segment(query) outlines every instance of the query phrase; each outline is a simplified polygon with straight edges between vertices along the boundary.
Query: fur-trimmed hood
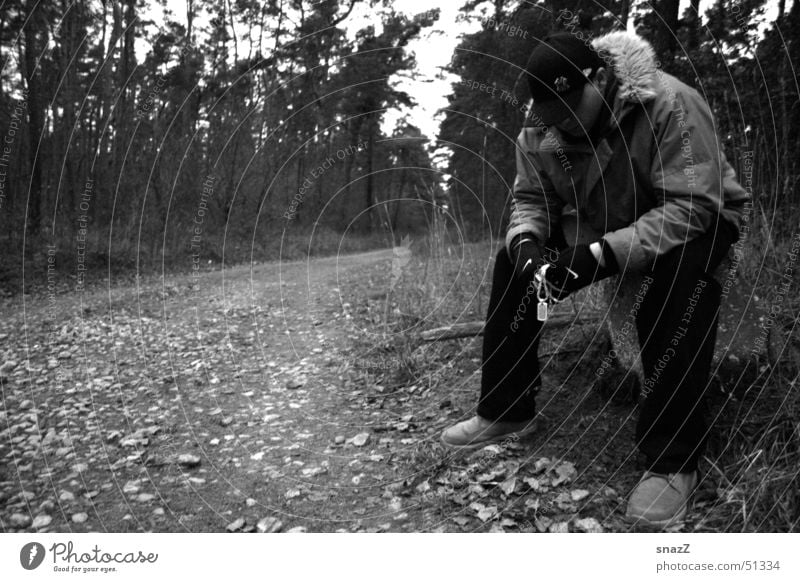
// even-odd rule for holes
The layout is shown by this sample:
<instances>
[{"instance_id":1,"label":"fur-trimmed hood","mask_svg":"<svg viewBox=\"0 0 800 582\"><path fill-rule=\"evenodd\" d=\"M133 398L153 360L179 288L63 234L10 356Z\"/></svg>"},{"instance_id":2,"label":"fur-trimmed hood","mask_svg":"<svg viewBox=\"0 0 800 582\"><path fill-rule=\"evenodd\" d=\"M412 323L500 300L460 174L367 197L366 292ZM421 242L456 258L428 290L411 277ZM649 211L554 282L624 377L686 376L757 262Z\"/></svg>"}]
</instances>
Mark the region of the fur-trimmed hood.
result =
<instances>
[{"instance_id":1,"label":"fur-trimmed hood","mask_svg":"<svg viewBox=\"0 0 800 582\"><path fill-rule=\"evenodd\" d=\"M643 37L627 32L619 31L606 34L593 40L592 45L606 63L612 65L619 84L617 97L623 101L644 103L653 99L657 93L657 62L653 48Z\"/></svg>"}]
</instances>

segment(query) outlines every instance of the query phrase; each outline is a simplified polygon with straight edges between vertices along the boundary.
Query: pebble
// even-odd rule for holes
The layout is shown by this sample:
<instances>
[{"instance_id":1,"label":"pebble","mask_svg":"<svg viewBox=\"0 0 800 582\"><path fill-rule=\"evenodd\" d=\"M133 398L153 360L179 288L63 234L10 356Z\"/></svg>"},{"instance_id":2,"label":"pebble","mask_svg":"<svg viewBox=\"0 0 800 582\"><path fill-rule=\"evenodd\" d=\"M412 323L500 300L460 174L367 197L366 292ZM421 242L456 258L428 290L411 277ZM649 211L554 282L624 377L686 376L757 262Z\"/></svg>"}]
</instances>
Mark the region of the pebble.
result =
<instances>
[{"instance_id":1,"label":"pebble","mask_svg":"<svg viewBox=\"0 0 800 582\"><path fill-rule=\"evenodd\" d=\"M367 444L370 436L369 433L358 433L353 439L353 445L359 447L363 446Z\"/></svg>"},{"instance_id":2,"label":"pebble","mask_svg":"<svg viewBox=\"0 0 800 582\"><path fill-rule=\"evenodd\" d=\"M130 494L134 494L139 492L140 487L140 483L137 479L136 481L127 481L123 487L123 493Z\"/></svg>"},{"instance_id":3,"label":"pebble","mask_svg":"<svg viewBox=\"0 0 800 582\"><path fill-rule=\"evenodd\" d=\"M31 526L36 529L40 529L48 526L52 521L52 517L48 515L44 514L40 514L35 517Z\"/></svg>"},{"instance_id":4,"label":"pebble","mask_svg":"<svg viewBox=\"0 0 800 582\"><path fill-rule=\"evenodd\" d=\"M340 435L339 435L335 437L334 442L335 444L340 445L344 443L345 441L346 440L344 436Z\"/></svg>"},{"instance_id":5,"label":"pebble","mask_svg":"<svg viewBox=\"0 0 800 582\"><path fill-rule=\"evenodd\" d=\"M60 493L59 497L59 501L64 502L74 501L75 497L73 493L69 491L64 490Z\"/></svg>"},{"instance_id":6,"label":"pebble","mask_svg":"<svg viewBox=\"0 0 800 582\"><path fill-rule=\"evenodd\" d=\"M148 502L152 501L156 497L154 494L146 493L142 493L137 496L137 501L142 502Z\"/></svg>"},{"instance_id":7,"label":"pebble","mask_svg":"<svg viewBox=\"0 0 800 582\"><path fill-rule=\"evenodd\" d=\"M88 514L84 512L79 512L81 513L76 513L71 516L71 519L73 523L80 524L85 523L88 519Z\"/></svg>"}]
</instances>

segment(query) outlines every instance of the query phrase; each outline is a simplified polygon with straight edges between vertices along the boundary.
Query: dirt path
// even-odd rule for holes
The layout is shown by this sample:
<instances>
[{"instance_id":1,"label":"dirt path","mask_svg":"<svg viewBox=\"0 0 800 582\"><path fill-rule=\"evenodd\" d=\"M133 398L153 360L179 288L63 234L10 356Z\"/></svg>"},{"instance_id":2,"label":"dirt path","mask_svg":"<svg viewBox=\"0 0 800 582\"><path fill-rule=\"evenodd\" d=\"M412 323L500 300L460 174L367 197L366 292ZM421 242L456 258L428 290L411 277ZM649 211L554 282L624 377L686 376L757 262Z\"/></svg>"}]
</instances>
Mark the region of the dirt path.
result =
<instances>
[{"instance_id":1,"label":"dirt path","mask_svg":"<svg viewBox=\"0 0 800 582\"><path fill-rule=\"evenodd\" d=\"M388 280L393 252L389 250L303 262L268 264L166 279L78 294L16 298L0 305L2 409L0 413L0 518L3 531L292 531L418 531L445 530L544 531L621 529L622 488L629 486L634 475L619 473L617 458L630 448L630 411L599 402L579 373L566 376L556 357L549 360L542 411L552 420L531 443L512 442L465 457L451 455L437 444L442 428L470 413L476 392L479 340L461 340L444 349L436 376L447 380L446 390L429 380L414 385L382 386L371 381L376 355L363 351L381 332L360 314L367 297Z\"/></svg>"}]
</instances>

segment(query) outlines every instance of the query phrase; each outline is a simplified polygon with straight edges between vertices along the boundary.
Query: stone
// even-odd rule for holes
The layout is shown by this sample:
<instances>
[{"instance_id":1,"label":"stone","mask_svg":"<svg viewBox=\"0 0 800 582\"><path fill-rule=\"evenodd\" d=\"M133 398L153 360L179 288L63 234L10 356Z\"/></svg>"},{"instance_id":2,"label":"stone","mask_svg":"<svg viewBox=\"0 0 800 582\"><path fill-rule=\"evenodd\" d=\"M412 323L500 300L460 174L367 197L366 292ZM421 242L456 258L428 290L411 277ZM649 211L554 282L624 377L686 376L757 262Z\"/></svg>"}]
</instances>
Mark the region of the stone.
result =
<instances>
[{"instance_id":1,"label":"stone","mask_svg":"<svg viewBox=\"0 0 800 582\"><path fill-rule=\"evenodd\" d=\"M52 521L52 517L48 515L44 514L40 514L35 517L31 526L36 529L40 529L48 526Z\"/></svg>"},{"instance_id":2,"label":"stone","mask_svg":"<svg viewBox=\"0 0 800 582\"><path fill-rule=\"evenodd\" d=\"M370 437L369 433L360 433L353 437L352 442L354 446L360 447L366 445L368 442Z\"/></svg>"},{"instance_id":3,"label":"stone","mask_svg":"<svg viewBox=\"0 0 800 582\"><path fill-rule=\"evenodd\" d=\"M80 524L85 523L88 519L88 514L84 512L79 512L81 513L76 513L71 516L71 519L73 523Z\"/></svg>"},{"instance_id":4,"label":"stone","mask_svg":"<svg viewBox=\"0 0 800 582\"><path fill-rule=\"evenodd\" d=\"M259 533L274 533L278 532L283 528L283 524L280 520L275 517L269 516L271 517L266 517L260 520L257 525L256 528Z\"/></svg>"},{"instance_id":5,"label":"stone","mask_svg":"<svg viewBox=\"0 0 800 582\"><path fill-rule=\"evenodd\" d=\"M140 480L130 480L132 481L127 481L123 487L123 493L130 494L135 494L139 492L140 486Z\"/></svg>"}]
</instances>

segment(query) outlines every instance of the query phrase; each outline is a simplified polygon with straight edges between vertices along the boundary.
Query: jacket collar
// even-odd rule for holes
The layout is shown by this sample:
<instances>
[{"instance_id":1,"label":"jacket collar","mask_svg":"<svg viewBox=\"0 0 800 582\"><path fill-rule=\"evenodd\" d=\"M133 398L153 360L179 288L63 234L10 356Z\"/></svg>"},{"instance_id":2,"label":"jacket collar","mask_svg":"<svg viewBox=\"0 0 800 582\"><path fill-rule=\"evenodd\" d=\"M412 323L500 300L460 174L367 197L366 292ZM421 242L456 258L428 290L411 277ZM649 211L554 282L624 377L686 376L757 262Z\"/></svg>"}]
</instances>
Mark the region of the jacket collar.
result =
<instances>
[{"instance_id":1,"label":"jacket collar","mask_svg":"<svg viewBox=\"0 0 800 582\"><path fill-rule=\"evenodd\" d=\"M654 51L651 45L643 38L635 34L620 31L606 34L593 40L592 44L607 65L612 67L619 82L619 87L617 93L617 99L629 103L644 103L654 99L658 92L657 87L657 65Z\"/></svg>"}]
</instances>

